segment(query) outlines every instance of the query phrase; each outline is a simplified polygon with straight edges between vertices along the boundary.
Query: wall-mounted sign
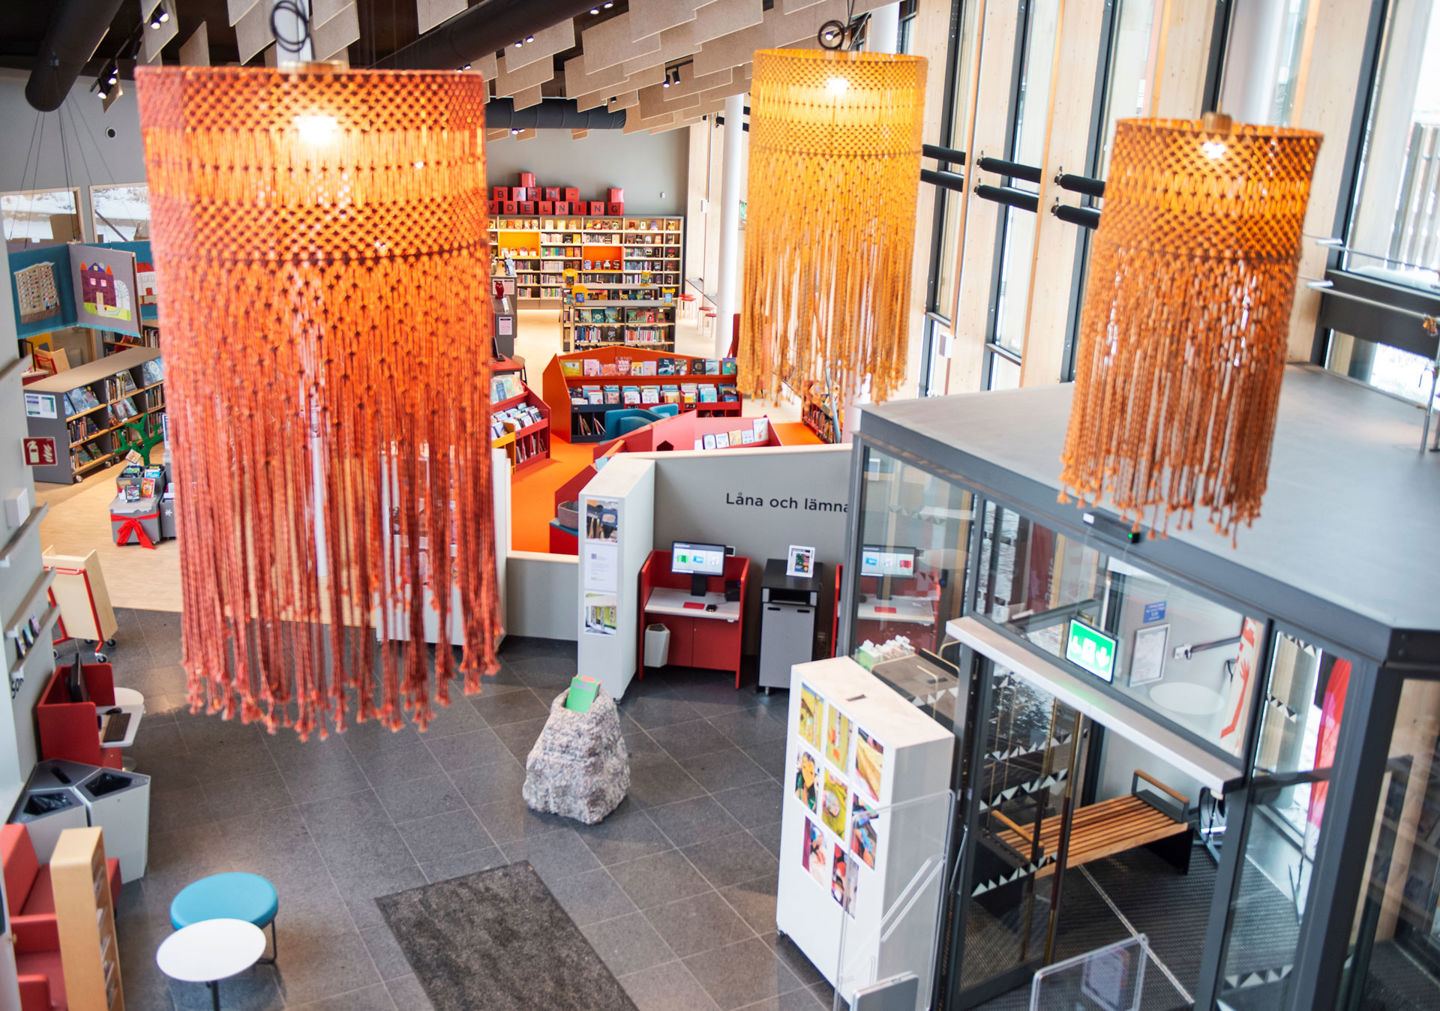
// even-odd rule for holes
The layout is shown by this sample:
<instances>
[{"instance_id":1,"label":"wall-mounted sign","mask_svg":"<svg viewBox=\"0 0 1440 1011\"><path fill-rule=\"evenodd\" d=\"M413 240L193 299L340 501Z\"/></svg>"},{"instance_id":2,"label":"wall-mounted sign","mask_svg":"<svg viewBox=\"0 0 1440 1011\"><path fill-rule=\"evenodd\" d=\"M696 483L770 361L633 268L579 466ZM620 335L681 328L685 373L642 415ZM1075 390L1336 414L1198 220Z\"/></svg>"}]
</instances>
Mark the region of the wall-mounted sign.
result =
<instances>
[{"instance_id":1,"label":"wall-mounted sign","mask_svg":"<svg viewBox=\"0 0 1440 1011\"><path fill-rule=\"evenodd\" d=\"M1143 622L1147 624L1163 620L1166 615L1167 605L1165 601L1149 603L1144 605L1143 616Z\"/></svg>"},{"instance_id":2,"label":"wall-mounted sign","mask_svg":"<svg viewBox=\"0 0 1440 1011\"><path fill-rule=\"evenodd\" d=\"M23 438L23 452L25 464L29 466L54 466L56 462L56 444L53 438L27 438Z\"/></svg>"},{"instance_id":3,"label":"wall-mounted sign","mask_svg":"<svg viewBox=\"0 0 1440 1011\"><path fill-rule=\"evenodd\" d=\"M27 417L47 419L57 419L57 410L56 399L54 395L37 393L24 393L25 412Z\"/></svg>"},{"instance_id":4,"label":"wall-mounted sign","mask_svg":"<svg viewBox=\"0 0 1440 1011\"><path fill-rule=\"evenodd\" d=\"M1073 618L1069 624L1065 656L1067 660L1107 682L1113 681L1116 639Z\"/></svg>"}]
</instances>

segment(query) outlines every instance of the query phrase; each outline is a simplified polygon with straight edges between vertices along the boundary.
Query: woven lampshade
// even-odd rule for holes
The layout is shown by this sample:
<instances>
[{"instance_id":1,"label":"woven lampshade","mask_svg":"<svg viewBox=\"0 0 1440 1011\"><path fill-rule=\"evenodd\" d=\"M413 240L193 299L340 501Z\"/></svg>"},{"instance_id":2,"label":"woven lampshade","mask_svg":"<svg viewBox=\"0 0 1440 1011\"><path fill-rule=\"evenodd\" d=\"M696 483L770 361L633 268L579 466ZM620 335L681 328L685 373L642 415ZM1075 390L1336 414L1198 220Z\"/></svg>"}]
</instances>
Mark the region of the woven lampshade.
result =
<instances>
[{"instance_id":1,"label":"woven lampshade","mask_svg":"<svg viewBox=\"0 0 1440 1011\"><path fill-rule=\"evenodd\" d=\"M435 649L435 685L431 685L422 586L432 589L440 628L463 625L465 688L478 689L480 672L493 670L498 621L488 416L491 313L483 140L484 81L476 74L351 72L308 67L300 71L230 68L139 68L137 90L145 145L167 390L183 594L183 644L191 707L296 727L301 736L344 727L347 709L397 728L405 711L423 728L455 669L451 649ZM461 614L451 612L452 588L457 588Z\"/></svg>"},{"instance_id":2,"label":"woven lampshade","mask_svg":"<svg viewBox=\"0 0 1440 1011\"><path fill-rule=\"evenodd\" d=\"M871 400L885 401L903 381L909 332L909 300L919 175L926 61L919 57L861 52L764 50L755 52L750 98L749 173L739 371L739 386L746 395L776 398L783 382L800 391L811 380L837 388L842 404L851 401L869 379Z\"/></svg>"},{"instance_id":3,"label":"woven lampshade","mask_svg":"<svg viewBox=\"0 0 1440 1011\"><path fill-rule=\"evenodd\" d=\"M1095 234L1078 345L1074 399L1062 458L1061 489L1089 502L1105 497L1123 516L1165 533L1173 513L1181 527L1192 527L1194 512L1203 509L1216 530L1234 538L1237 526L1258 516L1266 483L1306 206L1321 135L1293 129L1169 120L1121 120L1118 126L1099 228Z\"/></svg>"}]
</instances>

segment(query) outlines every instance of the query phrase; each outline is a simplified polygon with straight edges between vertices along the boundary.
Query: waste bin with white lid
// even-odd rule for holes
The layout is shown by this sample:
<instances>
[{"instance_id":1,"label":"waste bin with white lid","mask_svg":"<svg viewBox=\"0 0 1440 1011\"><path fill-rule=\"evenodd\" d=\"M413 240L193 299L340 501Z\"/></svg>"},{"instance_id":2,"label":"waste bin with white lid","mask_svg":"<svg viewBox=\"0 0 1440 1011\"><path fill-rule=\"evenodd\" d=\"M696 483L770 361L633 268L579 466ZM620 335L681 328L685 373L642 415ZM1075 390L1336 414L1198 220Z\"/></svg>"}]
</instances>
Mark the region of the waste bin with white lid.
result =
<instances>
[{"instance_id":1,"label":"waste bin with white lid","mask_svg":"<svg viewBox=\"0 0 1440 1011\"><path fill-rule=\"evenodd\" d=\"M150 796L150 776L113 769L103 769L79 785L77 790L89 811L89 825L103 829L106 854L119 859L122 881L127 883L144 876L148 858L148 827Z\"/></svg>"},{"instance_id":2,"label":"waste bin with white lid","mask_svg":"<svg viewBox=\"0 0 1440 1011\"><path fill-rule=\"evenodd\" d=\"M668 655L670 640L670 629L662 623L653 623L646 626L644 645L644 666L649 667L658 667L665 666L668 662Z\"/></svg>"}]
</instances>

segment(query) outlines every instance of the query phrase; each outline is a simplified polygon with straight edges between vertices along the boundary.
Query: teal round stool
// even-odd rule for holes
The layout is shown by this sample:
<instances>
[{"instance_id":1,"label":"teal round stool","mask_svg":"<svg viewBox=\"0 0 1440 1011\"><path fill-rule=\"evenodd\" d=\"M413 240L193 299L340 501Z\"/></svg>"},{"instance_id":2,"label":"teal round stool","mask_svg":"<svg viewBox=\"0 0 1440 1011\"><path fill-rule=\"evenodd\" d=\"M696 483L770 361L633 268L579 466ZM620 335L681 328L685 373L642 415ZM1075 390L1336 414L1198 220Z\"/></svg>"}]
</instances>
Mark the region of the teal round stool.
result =
<instances>
[{"instance_id":1,"label":"teal round stool","mask_svg":"<svg viewBox=\"0 0 1440 1011\"><path fill-rule=\"evenodd\" d=\"M272 955L258 960L263 963L273 965L278 957L278 941L275 928L275 920L278 910L278 893L271 883L259 875L243 872L229 872L205 877L183 888L173 900L170 909L172 926L177 930L198 922L215 919L234 919L246 921L262 929L270 927Z\"/></svg>"}]
</instances>

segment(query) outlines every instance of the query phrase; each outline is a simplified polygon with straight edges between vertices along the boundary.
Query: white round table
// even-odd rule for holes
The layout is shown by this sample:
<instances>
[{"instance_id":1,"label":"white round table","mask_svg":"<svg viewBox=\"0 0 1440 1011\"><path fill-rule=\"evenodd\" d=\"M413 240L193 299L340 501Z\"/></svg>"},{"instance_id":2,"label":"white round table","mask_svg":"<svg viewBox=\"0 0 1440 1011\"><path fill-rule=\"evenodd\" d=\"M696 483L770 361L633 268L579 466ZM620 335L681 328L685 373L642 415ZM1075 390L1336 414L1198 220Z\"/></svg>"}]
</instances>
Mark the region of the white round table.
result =
<instances>
[{"instance_id":1,"label":"white round table","mask_svg":"<svg viewBox=\"0 0 1440 1011\"><path fill-rule=\"evenodd\" d=\"M171 935L159 946L156 956L157 966L169 977L180 981L205 983L211 990L214 1010L220 1010L218 981L235 975L253 966L264 952L266 942L263 931L251 923L236 919L216 919L201 921L182 928Z\"/></svg>"}]
</instances>

